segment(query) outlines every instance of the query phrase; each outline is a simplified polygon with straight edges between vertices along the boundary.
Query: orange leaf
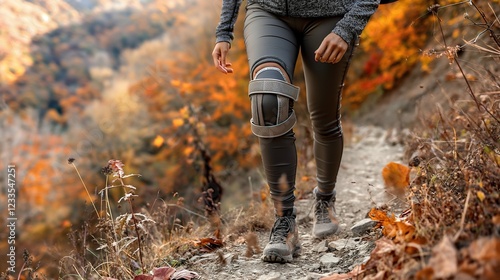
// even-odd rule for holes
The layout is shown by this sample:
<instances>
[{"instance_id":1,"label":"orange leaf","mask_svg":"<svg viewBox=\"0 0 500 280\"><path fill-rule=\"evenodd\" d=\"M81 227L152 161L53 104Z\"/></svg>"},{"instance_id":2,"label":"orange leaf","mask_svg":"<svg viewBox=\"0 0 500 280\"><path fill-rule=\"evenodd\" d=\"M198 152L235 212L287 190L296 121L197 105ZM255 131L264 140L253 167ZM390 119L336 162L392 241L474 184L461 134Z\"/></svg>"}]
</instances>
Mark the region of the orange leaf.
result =
<instances>
[{"instance_id":1,"label":"orange leaf","mask_svg":"<svg viewBox=\"0 0 500 280\"><path fill-rule=\"evenodd\" d=\"M364 272L366 271L360 268L360 266L357 266L353 268L353 270L347 273L343 274L337 274L337 273L324 277L320 278L320 280L340 280L355 279Z\"/></svg>"},{"instance_id":2,"label":"orange leaf","mask_svg":"<svg viewBox=\"0 0 500 280\"><path fill-rule=\"evenodd\" d=\"M410 168L404 165L395 162L391 162L385 166L382 171L382 174L386 187L407 188L410 184L409 180Z\"/></svg>"},{"instance_id":3,"label":"orange leaf","mask_svg":"<svg viewBox=\"0 0 500 280\"><path fill-rule=\"evenodd\" d=\"M388 238L392 239L396 243L402 243L404 244L409 243L422 244L426 243L426 240L420 237L416 236L415 227L405 219L397 219L394 215L388 216L386 212L376 208L372 208L368 214L371 219L379 222L378 225L382 227L382 234Z\"/></svg>"},{"instance_id":4,"label":"orange leaf","mask_svg":"<svg viewBox=\"0 0 500 280\"><path fill-rule=\"evenodd\" d=\"M203 238L198 241L195 242L195 245L199 247L201 247L201 251L210 252L214 251L214 250L223 246L223 243L221 239L209 238Z\"/></svg>"}]
</instances>

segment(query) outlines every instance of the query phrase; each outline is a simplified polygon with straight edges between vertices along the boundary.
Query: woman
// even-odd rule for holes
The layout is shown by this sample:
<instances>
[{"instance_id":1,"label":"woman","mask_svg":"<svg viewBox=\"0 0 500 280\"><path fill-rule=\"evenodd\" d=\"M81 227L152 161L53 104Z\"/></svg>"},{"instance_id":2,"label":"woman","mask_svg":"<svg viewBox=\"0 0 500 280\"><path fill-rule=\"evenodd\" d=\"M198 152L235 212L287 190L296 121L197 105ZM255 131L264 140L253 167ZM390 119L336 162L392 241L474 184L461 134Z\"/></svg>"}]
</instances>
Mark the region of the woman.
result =
<instances>
[{"instance_id":1,"label":"woman","mask_svg":"<svg viewBox=\"0 0 500 280\"><path fill-rule=\"evenodd\" d=\"M296 121L293 104L298 99L299 88L293 85L293 73L299 52L301 52L307 92L307 104L314 133L314 152L317 168L317 186L313 192L315 197L313 235L317 238L323 238L335 233L338 229L338 222L334 216L335 186L343 150L343 141L340 117L340 101L344 80L356 42L372 14L377 10L380 0L247 0L244 36L251 74L249 88L252 116L251 123L252 131L259 139L264 168L275 210L276 220L272 229L269 241L264 250L262 260L268 262L290 262L300 249L294 204L295 199L294 195L297 159L293 127ZM212 54L215 67L221 72L226 74L234 72L226 59L233 36L233 30L242 0L223 0L220 21L216 29L216 44ZM283 177L286 182L286 188L282 188Z\"/></svg>"}]
</instances>

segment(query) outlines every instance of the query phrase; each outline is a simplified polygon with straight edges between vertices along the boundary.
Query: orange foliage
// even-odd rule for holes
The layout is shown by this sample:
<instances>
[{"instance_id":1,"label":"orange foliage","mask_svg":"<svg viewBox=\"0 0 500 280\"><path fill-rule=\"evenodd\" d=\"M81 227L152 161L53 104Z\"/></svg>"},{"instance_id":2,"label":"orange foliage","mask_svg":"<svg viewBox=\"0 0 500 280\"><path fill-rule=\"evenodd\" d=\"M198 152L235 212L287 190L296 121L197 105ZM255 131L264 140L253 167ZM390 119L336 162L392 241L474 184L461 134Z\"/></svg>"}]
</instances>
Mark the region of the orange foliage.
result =
<instances>
[{"instance_id":1,"label":"orange foliage","mask_svg":"<svg viewBox=\"0 0 500 280\"><path fill-rule=\"evenodd\" d=\"M375 208L372 208L368 214L371 219L378 222L378 226L383 228L382 231L383 235L392 240L398 244L404 244L406 245L411 244L405 249L409 252L415 252L416 250L415 246L412 246L411 243L416 244L425 244L426 240L423 238L418 236L415 229L414 225L412 225L410 219L400 219L395 217L394 214L388 216L386 212Z\"/></svg>"},{"instance_id":2,"label":"orange foliage","mask_svg":"<svg viewBox=\"0 0 500 280\"><path fill-rule=\"evenodd\" d=\"M387 187L405 188L410 185L409 178L410 172L410 168L405 165L400 164L395 162L390 162L383 168L382 172L382 176Z\"/></svg>"},{"instance_id":3,"label":"orange foliage","mask_svg":"<svg viewBox=\"0 0 500 280\"><path fill-rule=\"evenodd\" d=\"M168 178L177 178L164 181L170 190L174 185L193 183L193 179L199 179L200 172L195 176L196 169L192 167L193 163L198 164L195 160L199 159L198 149L199 145L205 146L210 154L213 171L218 172L226 169L236 163L242 172L246 168L254 167L258 160L251 147L253 141L249 123L250 105L246 91L248 84L248 65L246 56L244 52L244 42L241 37L233 42L234 50L229 58L236 73L225 75L216 71L210 59L193 56L207 45L200 42L198 46L192 45L197 50L192 52L187 48L172 54L169 59L158 60L155 65L151 67L150 76L143 79L131 87L130 92L140 97L148 107L148 111L155 123L162 124L161 130L157 134L165 139L165 148L161 150L157 156L158 160L178 165L179 167L166 167Z\"/></svg>"},{"instance_id":4,"label":"orange foliage","mask_svg":"<svg viewBox=\"0 0 500 280\"><path fill-rule=\"evenodd\" d=\"M357 109L369 95L379 90L391 90L399 80L419 62L427 66L428 58L421 55L421 50L428 39L428 23L426 18L416 21L426 10L428 3L424 1L399 1L388 5L381 5L378 10L372 17L361 36L359 51L355 58L352 69L348 75L344 96L344 100L350 108Z\"/></svg>"},{"instance_id":5,"label":"orange foliage","mask_svg":"<svg viewBox=\"0 0 500 280\"><path fill-rule=\"evenodd\" d=\"M65 146L61 137L53 135L47 136L36 136L31 139L32 143L19 146L13 152L22 156L29 156L29 162L18 161L19 168L26 172L22 182L23 187L21 190L22 194L20 197L30 202L31 207L35 209L39 207L42 208L57 201L63 201L68 198L67 193L61 190L59 185L55 185L55 178L62 175L60 167L55 165L54 156L58 156L71 153L69 147ZM71 198L86 198L86 193L72 190L71 193L78 195Z\"/></svg>"}]
</instances>

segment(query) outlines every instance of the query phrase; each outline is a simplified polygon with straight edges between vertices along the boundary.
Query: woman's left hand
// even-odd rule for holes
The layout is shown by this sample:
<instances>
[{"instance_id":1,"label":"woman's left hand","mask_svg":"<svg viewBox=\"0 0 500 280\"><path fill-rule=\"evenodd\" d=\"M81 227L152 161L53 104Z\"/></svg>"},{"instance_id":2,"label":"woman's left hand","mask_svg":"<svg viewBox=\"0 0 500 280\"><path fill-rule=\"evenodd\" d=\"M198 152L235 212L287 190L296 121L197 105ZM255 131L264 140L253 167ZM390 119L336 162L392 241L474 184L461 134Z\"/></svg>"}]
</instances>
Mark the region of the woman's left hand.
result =
<instances>
[{"instance_id":1,"label":"woman's left hand","mask_svg":"<svg viewBox=\"0 0 500 280\"><path fill-rule=\"evenodd\" d=\"M338 35L332 32L324 38L319 48L315 52L315 61L319 62L328 63L336 63L340 61L346 52L348 48L348 44Z\"/></svg>"}]
</instances>

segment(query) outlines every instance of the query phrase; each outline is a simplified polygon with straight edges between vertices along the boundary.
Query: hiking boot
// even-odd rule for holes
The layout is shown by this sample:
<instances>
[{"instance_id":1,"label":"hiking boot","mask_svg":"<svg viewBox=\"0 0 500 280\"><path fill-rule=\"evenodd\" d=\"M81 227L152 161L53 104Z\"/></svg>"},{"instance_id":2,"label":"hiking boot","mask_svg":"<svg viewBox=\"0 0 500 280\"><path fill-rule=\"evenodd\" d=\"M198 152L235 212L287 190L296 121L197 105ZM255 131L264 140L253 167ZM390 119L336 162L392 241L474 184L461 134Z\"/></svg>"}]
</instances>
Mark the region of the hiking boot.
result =
<instances>
[{"instance_id":1,"label":"hiking boot","mask_svg":"<svg viewBox=\"0 0 500 280\"><path fill-rule=\"evenodd\" d=\"M300 251L300 245L298 239L298 228L296 224L296 210L294 209L289 211L292 213L286 213L282 216L277 216L271 232L269 241L264 249L262 259L264 262L279 263L284 263L291 262L294 256L297 256Z\"/></svg>"},{"instance_id":2,"label":"hiking boot","mask_svg":"<svg viewBox=\"0 0 500 280\"><path fill-rule=\"evenodd\" d=\"M322 239L328 236L336 233L339 227L339 224L337 219L334 205L335 201L335 190L332 194L326 195L319 194L317 187L313 190L314 198L314 217L313 228L312 233L314 237Z\"/></svg>"}]
</instances>

